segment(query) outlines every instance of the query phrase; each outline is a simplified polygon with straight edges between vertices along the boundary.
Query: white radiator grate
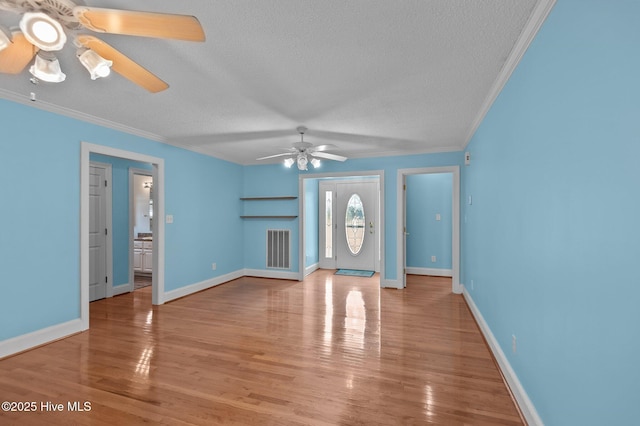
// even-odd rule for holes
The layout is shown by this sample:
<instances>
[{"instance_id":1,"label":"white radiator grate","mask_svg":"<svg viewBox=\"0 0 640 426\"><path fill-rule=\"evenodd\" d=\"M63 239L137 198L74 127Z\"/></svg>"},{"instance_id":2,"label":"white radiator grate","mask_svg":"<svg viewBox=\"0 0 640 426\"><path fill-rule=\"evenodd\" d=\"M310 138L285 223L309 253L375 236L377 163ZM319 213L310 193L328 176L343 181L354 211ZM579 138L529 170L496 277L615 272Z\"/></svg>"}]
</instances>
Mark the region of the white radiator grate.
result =
<instances>
[{"instance_id":1,"label":"white radiator grate","mask_svg":"<svg viewBox=\"0 0 640 426\"><path fill-rule=\"evenodd\" d=\"M267 268L290 269L290 230L267 229L267 260L266 258Z\"/></svg>"}]
</instances>

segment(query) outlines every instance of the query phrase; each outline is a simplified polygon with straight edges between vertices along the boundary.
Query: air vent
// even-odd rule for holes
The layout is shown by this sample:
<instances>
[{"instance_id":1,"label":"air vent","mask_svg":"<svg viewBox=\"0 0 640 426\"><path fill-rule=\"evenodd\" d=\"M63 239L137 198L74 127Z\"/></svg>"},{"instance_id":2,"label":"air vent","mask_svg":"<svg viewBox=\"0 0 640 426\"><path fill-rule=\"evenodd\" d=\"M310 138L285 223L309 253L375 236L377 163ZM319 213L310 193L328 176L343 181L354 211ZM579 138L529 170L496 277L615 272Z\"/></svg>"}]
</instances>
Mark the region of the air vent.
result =
<instances>
[{"instance_id":1,"label":"air vent","mask_svg":"<svg viewBox=\"0 0 640 426\"><path fill-rule=\"evenodd\" d=\"M290 269L290 230L267 229L267 256L266 260L267 268L284 269Z\"/></svg>"}]
</instances>

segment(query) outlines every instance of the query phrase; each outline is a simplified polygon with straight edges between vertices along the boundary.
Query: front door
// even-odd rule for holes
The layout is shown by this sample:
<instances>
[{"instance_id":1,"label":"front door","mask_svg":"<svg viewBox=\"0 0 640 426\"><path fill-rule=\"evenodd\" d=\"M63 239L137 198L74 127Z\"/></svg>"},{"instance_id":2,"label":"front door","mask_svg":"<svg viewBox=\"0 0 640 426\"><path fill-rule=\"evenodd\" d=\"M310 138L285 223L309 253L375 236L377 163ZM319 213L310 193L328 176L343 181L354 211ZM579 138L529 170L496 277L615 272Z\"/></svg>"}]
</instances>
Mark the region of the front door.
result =
<instances>
[{"instance_id":1,"label":"front door","mask_svg":"<svg viewBox=\"0 0 640 426\"><path fill-rule=\"evenodd\" d=\"M92 165L90 167L90 201L89 205L90 211L89 252L90 265L89 296L89 302L107 297L107 277L106 224L106 190L105 186L106 178L106 169Z\"/></svg>"},{"instance_id":2,"label":"front door","mask_svg":"<svg viewBox=\"0 0 640 426\"><path fill-rule=\"evenodd\" d=\"M337 229L335 243L337 253L337 268L341 269L376 270L377 240L378 202L377 191L377 182L359 182L357 183L337 183L336 187L337 197L337 206L336 217Z\"/></svg>"}]
</instances>

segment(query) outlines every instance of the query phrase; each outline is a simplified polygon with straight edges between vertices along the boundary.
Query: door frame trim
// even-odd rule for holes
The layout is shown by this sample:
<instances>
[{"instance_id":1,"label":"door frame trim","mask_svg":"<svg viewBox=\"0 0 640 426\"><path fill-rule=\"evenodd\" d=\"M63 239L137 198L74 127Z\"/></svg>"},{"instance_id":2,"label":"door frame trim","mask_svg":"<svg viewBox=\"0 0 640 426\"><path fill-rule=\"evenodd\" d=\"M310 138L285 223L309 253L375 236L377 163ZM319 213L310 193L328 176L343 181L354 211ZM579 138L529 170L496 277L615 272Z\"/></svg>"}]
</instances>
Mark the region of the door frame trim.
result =
<instances>
[{"instance_id":1,"label":"door frame trim","mask_svg":"<svg viewBox=\"0 0 640 426\"><path fill-rule=\"evenodd\" d=\"M404 268L403 261L405 254L405 249L403 241L404 232L403 227L403 218L406 213L406 207L403 201L404 187L407 175L422 174L430 174L453 173L452 196L452 292L458 294L462 294L462 286L460 283L460 166L443 166L436 167L398 169L397 174L397 229L396 233L397 241L397 269L400 279L401 288L404 288L406 284L406 275L403 270Z\"/></svg>"},{"instance_id":2,"label":"door frame trim","mask_svg":"<svg viewBox=\"0 0 640 426\"><path fill-rule=\"evenodd\" d=\"M135 213L134 186L133 179L134 175L138 175L151 177L153 182L153 174L152 170L148 170L131 167L129 169L129 213L128 211L129 219L129 292L134 291L135 287L135 275L133 262L134 254L134 241L135 237L134 233L135 219ZM152 269L156 265L152 263Z\"/></svg>"},{"instance_id":3,"label":"door frame trim","mask_svg":"<svg viewBox=\"0 0 640 426\"><path fill-rule=\"evenodd\" d=\"M106 258L105 273L107 277L106 296L108 298L113 297L114 292L113 287L113 238L112 213L113 209L112 192L112 165L108 163L104 163L96 161L90 161L90 166L105 169L105 179L107 182L107 186L105 192L105 226L108 231L106 235L105 242Z\"/></svg>"},{"instance_id":4,"label":"door frame trim","mask_svg":"<svg viewBox=\"0 0 640 426\"><path fill-rule=\"evenodd\" d=\"M304 179L317 179L330 178L378 176L380 188L379 198L380 196L379 228L381 233L380 238L380 286L383 287L389 286L385 277L385 203L381 200L385 200L384 191L385 186L384 175L384 170L369 170L367 171L357 171L326 173L317 173L299 174L298 178L299 182L298 188L299 200L299 226L298 233L299 237L298 242L298 280L303 282L305 274L305 237L304 233L305 225L305 202Z\"/></svg>"},{"instance_id":5,"label":"door frame trim","mask_svg":"<svg viewBox=\"0 0 640 426\"><path fill-rule=\"evenodd\" d=\"M152 290L152 304L157 305L163 304L165 299L164 282L164 269L158 265L164 265L165 247L164 240L165 236L164 215L165 210L164 177L165 172L164 159L143 154L95 144L82 141L80 152L80 277L79 301L80 305L80 317L83 331L89 328L89 193L89 173L90 153L100 154L152 164L154 185L157 189L156 195L157 199L154 203L154 207L160 220L154 221L153 227L154 237L153 266L154 272Z\"/></svg>"}]
</instances>

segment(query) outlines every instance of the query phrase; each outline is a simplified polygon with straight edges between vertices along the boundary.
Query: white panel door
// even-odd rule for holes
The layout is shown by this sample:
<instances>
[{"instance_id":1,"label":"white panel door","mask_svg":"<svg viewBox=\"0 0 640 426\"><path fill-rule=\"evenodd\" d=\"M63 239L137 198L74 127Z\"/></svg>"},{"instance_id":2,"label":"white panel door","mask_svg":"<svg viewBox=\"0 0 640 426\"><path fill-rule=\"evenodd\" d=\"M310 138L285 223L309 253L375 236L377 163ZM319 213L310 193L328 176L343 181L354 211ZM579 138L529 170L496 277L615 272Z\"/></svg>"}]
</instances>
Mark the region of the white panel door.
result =
<instances>
[{"instance_id":1,"label":"white panel door","mask_svg":"<svg viewBox=\"0 0 640 426\"><path fill-rule=\"evenodd\" d=\"M378 206L376 182L361 182L357 183L337 183L337 207L336 216L337 230L334 244L337 256L337 268L341 269L376 270Z\"/></svg>"},{"instance_id":2,"label":"white panel door","mask_svg":"<svg viewBox=\"0 0 640 426\"><path fill-rule=\"evenodd\" d=\"M90 262L89 300L92 301L107 297L107 284L106 280L107 274L106 228L106 190L105 186L106 174L105 168L90 166L90 206L89 256Z\"/></svg>"}]
</instances>

